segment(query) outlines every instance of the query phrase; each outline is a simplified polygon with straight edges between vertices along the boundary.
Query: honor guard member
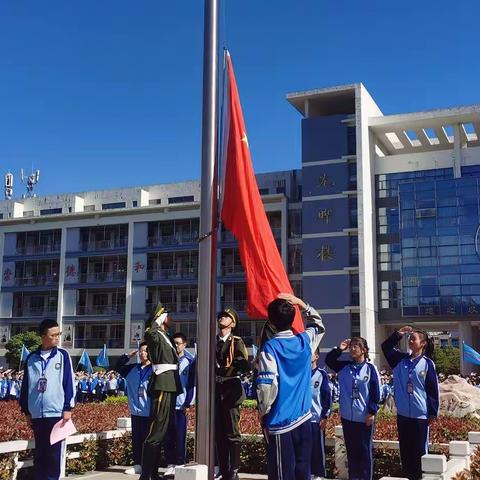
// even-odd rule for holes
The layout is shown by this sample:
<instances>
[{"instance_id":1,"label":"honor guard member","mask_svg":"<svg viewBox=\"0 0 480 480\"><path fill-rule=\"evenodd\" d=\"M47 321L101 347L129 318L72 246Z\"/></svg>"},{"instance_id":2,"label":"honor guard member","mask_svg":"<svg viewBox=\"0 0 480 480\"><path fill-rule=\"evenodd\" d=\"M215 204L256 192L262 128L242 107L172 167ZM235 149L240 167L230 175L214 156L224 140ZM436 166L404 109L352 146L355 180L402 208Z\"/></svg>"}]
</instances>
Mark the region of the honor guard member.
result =
<instances>
[{"instance_id":1,"label":"honor guard member","mask_svg":"<svg viewBox=\"0 0 480 480\"><path fill-rule=\"evenodd\" d=\"M427 333L421 330L415 330L409 326L405 326L393 333L382 345L382 350L393 372L394 386L394 398L397 411L397 424L401 462L404 476L411 480L419 480L422 476L421 457L428 452L429 425L438 416L439 404L439 388L435 365L432 359L434 351L434 343ZM409 337L408 344L411 353L401 352L396 346L406 333Z\"/></svg>"},{"instance_id":2,"label":"honor guard member","mask_svg":"<svg viewBox=\"0 0 480 480\"><path fill-rule=\"evenodd\" d=\"M143 447L141 480L155 480L159 478L158 471L158 464L161 444L165 437L170 422L175 413L176 398L178 394L182 392L178 368L178 358L175 345L167 332L170 324L170 319L167 312L161 303L154 310L149 321L150 327L146 329L145 338L153 372L148 385L148 393L151 403L150 417L152 423Z\"/></svg>"},{"instance_id":3,"label":"honor guard member","mask_svg":"<svg viewBox=\"0 0 480 480\"><path fill-rule=\"evenodd\" d=\"M250 371L251 366L248 360L248 354L243 341L240 337L232 335L232 331L240 321L237 312L229 307L218 314L218 325L219 333L217 338L216 357L215 408L215 442L221 476L223 480L238 480L238 472L240 465L241 436L239 427L240 413L240 406L245 399L245 394L241 383L240 374Z\"/></svg>"},{"instance_id":4,"label":"honor guard member","mask_svg":"<svg viewBox=\"0 0 480 480\"><path fill-rule=\"evenodd\" d=\"M31 424L34 434L35 441L34 460L34 476L36 480L59 480L61 469L61 458L64 452L64 442L60 442L50 445L50 434L54 425L63 419L64 423L71 418L74 401L74 375L70 357L66 350L57 347L61 333L57 322L52 319L45 319L40 323L39 330L42 343L38 350L29 354L25 362L23 381L21 390L20 403L21 409Z\"/></svg>"},{"instance_id":5,"label":"honor guard member","mask_svg":"<svg viewBox=\"0 0 480 480\"><path fill-rule=\"evenodd\" d=\"M148 385L152 372L151 362L148 357L147 346L147 342L142 342L139 346L139 350L122 355L118 361L116 369L126 381L126 390L128 401L128 405L131 416L132 428L132 445L134 466L125 471L126 474L141 474L141 468L142 448L150 428L150 400L147 394ZM129 360L138 353L140 363L136 363L128 364Z\"/></svg>"}]
</instances>

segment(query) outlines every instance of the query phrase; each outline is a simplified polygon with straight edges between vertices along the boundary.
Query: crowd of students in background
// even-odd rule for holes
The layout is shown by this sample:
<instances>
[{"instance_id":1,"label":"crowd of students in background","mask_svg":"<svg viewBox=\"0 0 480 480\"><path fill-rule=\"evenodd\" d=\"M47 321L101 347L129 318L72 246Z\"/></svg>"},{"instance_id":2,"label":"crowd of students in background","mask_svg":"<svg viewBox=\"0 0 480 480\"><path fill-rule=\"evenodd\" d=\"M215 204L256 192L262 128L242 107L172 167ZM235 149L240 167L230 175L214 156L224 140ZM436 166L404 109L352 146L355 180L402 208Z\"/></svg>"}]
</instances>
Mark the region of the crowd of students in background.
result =
<instances>
[{"instance_id":1,"label":"crowd of students in background","mask_svg":"<svg viewBox=\"0 0 480 480\"><path fill-rule=\"evenodd\" d=\"M78 372L75 374L76 394L76 403L99 402L104 400L108 397L117 396L124 396L126 391L126 380L117 371L101 371L90 374L83 372Z\"/></svg>"}]
</instances>

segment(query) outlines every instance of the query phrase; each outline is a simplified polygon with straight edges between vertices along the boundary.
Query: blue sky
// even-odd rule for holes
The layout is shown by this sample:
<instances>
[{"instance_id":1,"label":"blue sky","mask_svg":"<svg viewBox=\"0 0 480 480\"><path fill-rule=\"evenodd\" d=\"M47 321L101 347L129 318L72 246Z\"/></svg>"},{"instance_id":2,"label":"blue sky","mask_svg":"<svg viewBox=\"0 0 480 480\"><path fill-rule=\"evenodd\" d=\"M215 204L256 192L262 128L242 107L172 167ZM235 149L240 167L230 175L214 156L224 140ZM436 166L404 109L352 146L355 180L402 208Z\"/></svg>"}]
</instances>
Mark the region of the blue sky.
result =
<instances>
[{"instance_id":1,"label":"blue sky","mask_svg":"<svg viewBox=\"0 0 480 480\"><path fill-rule=\"evenodd\" d=\"M80 2L24 0L3 0L0 4L0 165L2 174L11 169L16 176L16 197L23 192L17 176L20 168L40 168L43 174L37 193L43 194L199 179L202 87L203 0L84 0ZM285 93L346 83L363 82L385 114L480 103L480 66L477 53L480 6L478 0L432 0L392 2L376 0L224 0L221 16L221 37L232 53L256 172L300 167L300 115L285 101Z\"/></svg>"}]
</instances>

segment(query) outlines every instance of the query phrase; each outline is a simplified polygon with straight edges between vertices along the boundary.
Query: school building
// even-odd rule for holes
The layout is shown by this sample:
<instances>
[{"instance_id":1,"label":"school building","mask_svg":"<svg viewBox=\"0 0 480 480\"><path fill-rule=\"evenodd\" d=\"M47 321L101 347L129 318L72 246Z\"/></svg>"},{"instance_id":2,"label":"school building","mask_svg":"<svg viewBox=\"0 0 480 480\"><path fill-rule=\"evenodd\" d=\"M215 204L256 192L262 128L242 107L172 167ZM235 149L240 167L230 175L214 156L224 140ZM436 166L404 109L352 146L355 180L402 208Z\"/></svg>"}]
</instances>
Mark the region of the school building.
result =
<instances>
[{"instance_id":1,"label":"school building","mask_svg":"<svg viewBox=\"0 0 480 480\"><path fill-rule=\"evenodd\" d=\"M385 116L362 84L356 84L289 94L286 99L299 112L302 140L297 169L256 175L273 233L295 292L319 310L328 329L321 346L325 352L344 338L360 334L368 340L374 359L379 355L381 341L396 327L410 323L430 331L444 332L474 346L480 343L480 105ZM77 358L84 349L95 355L105 342L112 357L134 347L143 336L144 324L153 305L160 301L167 305L175 322L173 329L185 332L193 345L196 334L200 183L188 182L0 201L0 358L10 336L35 327L45 317L56 317L62 328L62 343ZM248 318L245 312L246 286L236 243L229 231L219 231L217 285L218 309L230 305L239 311L241 319L238 332L249 346L258 337L262 323Z\"/></svg>"}]
</instances>

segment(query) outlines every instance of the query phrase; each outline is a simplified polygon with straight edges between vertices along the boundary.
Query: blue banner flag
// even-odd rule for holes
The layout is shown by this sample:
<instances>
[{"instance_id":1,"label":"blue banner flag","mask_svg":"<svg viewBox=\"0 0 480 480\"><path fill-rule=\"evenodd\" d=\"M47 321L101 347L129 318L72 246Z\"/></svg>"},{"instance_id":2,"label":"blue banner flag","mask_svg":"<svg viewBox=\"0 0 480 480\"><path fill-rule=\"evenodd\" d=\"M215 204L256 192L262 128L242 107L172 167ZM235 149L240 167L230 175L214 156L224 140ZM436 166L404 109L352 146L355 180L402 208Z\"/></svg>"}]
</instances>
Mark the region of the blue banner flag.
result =
<instances>
[{"instance_id":1,"label":"blue banner flag","mask_svg":"<svg viewBox=\"0 0 480 480\"><path fill-rule=\"evenodd\" d=\"M89 357L86 351L84 350L82 354L78 363L80 365L84 366L87 372L89 373L93 373L93 368Z\"/></svg>"},{"instance_id":2,"label":"blue banner flag","mask_svg":"<svg viewBox=\"0 0 480 480\"><path fill-rule=\"evenodd\" d=\"M25 362L27 358L30 353L30 351L26 348L24 344L22 344L21 354L20 358L20 362Z\"/></svg>"},{"instance_id":3,"label":"blue banner flag","mask_svg":"<svg viewBox=\"0 0 480 480\"><path fill-rule=\"evenodd\" d=\"M108 368L109 366L109 361L108 359L106 345L104 344L103 348L100 352L96 359L96 365L100 367Z\"/></svg>"},{"instance_id":4,"label":"blue banner flag","mask_svg":"<svg viewBox=\"0 0 480 480\"><path fill-rule=\"evenodd\" d=\"M476 365L480 365L480 353L478 352L470 346L466 344L463 341L463 360Z\"/></svg>"}]
</instances>

